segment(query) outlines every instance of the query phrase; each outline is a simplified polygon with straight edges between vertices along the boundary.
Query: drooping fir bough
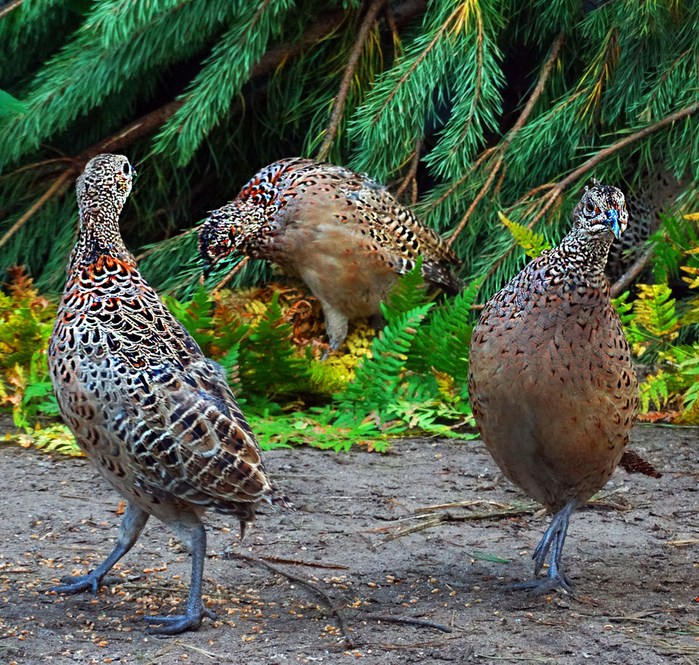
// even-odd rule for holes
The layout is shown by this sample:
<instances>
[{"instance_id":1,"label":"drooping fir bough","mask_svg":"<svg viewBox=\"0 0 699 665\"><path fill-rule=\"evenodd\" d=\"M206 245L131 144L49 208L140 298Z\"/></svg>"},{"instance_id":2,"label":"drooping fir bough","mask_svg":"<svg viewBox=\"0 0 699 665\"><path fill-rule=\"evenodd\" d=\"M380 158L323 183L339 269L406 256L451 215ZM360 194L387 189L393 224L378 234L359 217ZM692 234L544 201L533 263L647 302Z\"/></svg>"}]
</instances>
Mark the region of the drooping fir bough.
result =
<instances>
[{"instance_id":1,"label":"drooping fir bough","mask_svg":"<svg viewBox=\"0 0 699 665\"><path fill-rule=\"evenodd\" d=\"M49 347L49 368L62 415L88 459L128 503L116 545L105 561L87 575L62 580L64 585L53 589L60 593L97 592L106 573L134 545L151 514L172 528L192 551L191 588L184 615L145 617L149 623L159 625L150 632L173 634L198 629L203 617L214 615L202 605L201 593L206 537L200 517L207 508L238 517L243 531L261 502L290 506L267 476L257 442L228 385L224 368L206 358L192 337L172 315L139 272L136 262L124 245L119 230L119 216L133 185L134 172L126 156L103 154L90 161L77 184L80 232L68 266L68 276Z\"/></svg>"},{"instance_id":2,"label":"drooping fir bough","mask_svg":"<svg viewBox=\"0 0 699 665\"><path fill-rule=\"evenodd\" d=\"M642 172L664 171L696 181L699 156L697 109L699 6L690 1L661 0L638 5L631 1L395 0L381 4L371 0L232 3L222 0L78 3L26 0L0 17L0 88L22 102L17 108L0 104L0 266L26 265L42 290L60 290L60 269L73 243L75 210L69 186L92 155L127 150L139 164L143 185L138 194L139 216L128 210L122 227L130 248L163 241L139 265L154 286L185 292L181 271L194 253L194 237L177 235L235 193L260 167L289 155L324 158L364 173L417 200L420 221L446 237L463 263L460 277L490 275L482 291L490 294L522 267L524 258L497 216L499 210L514 222L530 223L553 196L553 203L536 222L536 231L554 244L566 231L562 211L573 206L573 192L593 171L608 182L627 182L629 195L643 187ZM250 262L231 285L262 280L268 274L260 262Z\"/></svg>"}]
</instances>

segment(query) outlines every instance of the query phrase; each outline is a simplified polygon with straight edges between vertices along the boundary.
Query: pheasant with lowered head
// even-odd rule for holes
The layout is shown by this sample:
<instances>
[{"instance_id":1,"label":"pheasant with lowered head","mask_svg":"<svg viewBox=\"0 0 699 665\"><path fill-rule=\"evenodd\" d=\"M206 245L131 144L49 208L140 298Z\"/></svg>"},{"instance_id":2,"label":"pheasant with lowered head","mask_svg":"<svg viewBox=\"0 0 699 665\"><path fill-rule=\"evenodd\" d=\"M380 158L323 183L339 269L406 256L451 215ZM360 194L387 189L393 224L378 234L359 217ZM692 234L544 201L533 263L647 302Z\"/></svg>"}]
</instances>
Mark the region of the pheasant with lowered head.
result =
<instances>
[{"instance_id":1,"label":"pheasant with lowered head","mask_svg":"<svg viewBox=\"0 0 699 665\"><path fill-rule=\"evenodd\" d=\"M432 230L424 226L410 209L402 205L382 186L370 178L342 167L300 158L278 161L261 170L242 189L235 200L212 213L199 231L199 249L207 270L223 258L233 253L275 262L289 275L301 278L322 305L331 350L339 348L347 334L348 320L380 314L380 304L387 296L400 275L412 269L419 255L423 257L422 272L427 281L452 293L460 291L461 283L454 273L461 263L442 239Z\"/></svg>"}]
</instances>

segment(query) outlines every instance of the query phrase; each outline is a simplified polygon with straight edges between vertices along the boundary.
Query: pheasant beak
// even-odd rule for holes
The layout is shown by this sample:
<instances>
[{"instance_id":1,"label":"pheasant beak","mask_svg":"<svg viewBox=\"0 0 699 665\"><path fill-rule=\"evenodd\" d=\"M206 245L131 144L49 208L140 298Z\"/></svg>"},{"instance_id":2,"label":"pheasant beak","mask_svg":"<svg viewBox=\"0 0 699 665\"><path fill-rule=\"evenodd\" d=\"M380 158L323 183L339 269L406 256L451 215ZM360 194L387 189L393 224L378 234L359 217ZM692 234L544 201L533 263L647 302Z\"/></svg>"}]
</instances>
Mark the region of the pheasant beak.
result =
<instances>
[{"instance_id":1,"label":"pheasant beak","mask_svg":"<svg viewBox=\"0 0 699 665\"><path fill-rule=\"evenodd\" d=\"M208 257L203 257L203 263L202 272L204 279L207 279L213 270L214 264Z\"/></svg>"},{"instance_id":2,"label":"pheasant beak","mask_svg":"<svg viewBox=\"0 0 699 665\"><path fill-rule=\"evenodd\" d=\"M626 228L626 220L623 216L620 221L618 209L607 209L606 214L606 219L605 221L607 225L618 240Z\"/></svg>"}]
</instances>

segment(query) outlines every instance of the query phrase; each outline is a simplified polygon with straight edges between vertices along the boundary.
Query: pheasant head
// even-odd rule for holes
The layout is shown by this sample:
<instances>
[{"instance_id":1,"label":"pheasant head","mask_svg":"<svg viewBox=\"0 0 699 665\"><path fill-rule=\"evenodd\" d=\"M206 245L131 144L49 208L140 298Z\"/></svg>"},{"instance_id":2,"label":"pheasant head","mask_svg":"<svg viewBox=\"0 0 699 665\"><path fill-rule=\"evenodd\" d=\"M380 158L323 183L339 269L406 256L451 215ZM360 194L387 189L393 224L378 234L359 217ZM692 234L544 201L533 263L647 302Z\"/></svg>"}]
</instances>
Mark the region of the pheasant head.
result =
<instances>
[{"instance_id":1,"label":"pheasant head","mask_svg":"<svg viewBox=\"0 0 699 665\"><path fill-rule=\"evenodd\" d=\"M591 187L586 187L583 196L574 209L572 215L573 225L571 230L561 242L558 250L565 255L569 269L577 272L588 283L598 286L606 281L603 273L607 260L610 247L615 237L619 238L629 224L624 194L616 187L604 185L593 178Z\"/></svg>"},{"instance_id":2,"label":"pheasant head","mask_svg":"<svg viewBox=\"0 0 699 665\"><path fill-rule=\"evenodd\" d=\"M131 191L136 173L127 158L121 155L101 154L89 161L83 173L77 180L76 186L80 220L80 235L72 256L70 265L95 262L97 256L104 254L115 256L122 254L129 256L119 232L119 215Z\"/></svg>"},{"instance_id":3,"label":"pheasant head","mask_svg":"<svg viewBox=\"0 0 699 665\"><path fill-rule=\"evenodd\" d=\"M81 210L99 212L103 211L120 213L131 191L136 173L126 156L109 154L101 154L89 161L82 175L78 178L76 186L78 203Z\"/></svg>"},{"instance_id":4,"label":"pheasant head","mask_svg":"<svg viewBox=\"0 0 699 665\"><path fill-rule=\"evenodd\" d=\"M264 207L256 204L252 201L236 200L211 213L199 230L199 252L204 264L205 275L211 271L218 262L232 254L246 255L252 258L264 258L264 245L274 237L270 206Z\"/></svg>"},{"instance_id":5,"label":"pheasant head","mask_svg":"<svg viewBox=\"0 0 699 665\"><path fill-rule=\"evenodd\" d=\"M604 185L595 179L592 179L593 187L586 187L582 198L573 211L574 230L584 231L590 238L601 236L611 242L614 237L619 238L626 228L628 223L628 215L624 195L619 188L608 185Z\"/></svg>"}]
</instances>

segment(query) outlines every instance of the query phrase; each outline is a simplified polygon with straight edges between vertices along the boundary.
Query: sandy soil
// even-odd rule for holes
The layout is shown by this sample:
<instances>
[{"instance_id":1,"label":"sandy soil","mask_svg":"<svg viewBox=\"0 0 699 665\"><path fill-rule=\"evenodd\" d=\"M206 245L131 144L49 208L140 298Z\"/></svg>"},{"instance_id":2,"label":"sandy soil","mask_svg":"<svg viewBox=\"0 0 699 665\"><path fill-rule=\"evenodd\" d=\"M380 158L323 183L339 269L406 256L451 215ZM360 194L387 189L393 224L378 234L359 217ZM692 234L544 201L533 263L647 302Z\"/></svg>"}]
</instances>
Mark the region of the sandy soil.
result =
<instances>
[{"instance_id":1,"label":"sandy soil","mask_svg":"<svg viewBox=\"0 0 699 665\"><path fill-rule=\"evenodd\" d=\"M190 559L171 532L154 520L116 572L117 578L97 596L58 597L44 592L62 575L88 571L110 551L117 535L119 499L85 463L6 446L0 453L0 661L23 663L344 663L529 662L550 663L699 663L699 537L698 428L636 427L633 446L665 474L660 480L617 471L597 502L574 514L563 560L579 594L536 597L506 587L532 575L531 553L547 524L547 517L535 516L526 499L502 477L480 441L406 440L397 442L387 456L357 452L337 454L305 448L267 453L268 466L300 508L294 515L265 511L240 545L236 525L220 515L208 515L209 539L204 598L221 619L205 620L199 632L168 638L147 636L139 615L168 612L187 598ZM339 623L321 596L262 565L224 554L227 549L254 557L316 584L342 613L352 647L342 638ZM457 519L401 536L401 532L446 513ZM387 622L381 617L413 618L441 624L449 633L426 625ZM415 512L429 506L470 501L474 504Z\"/></svg>"}]
</instances>

